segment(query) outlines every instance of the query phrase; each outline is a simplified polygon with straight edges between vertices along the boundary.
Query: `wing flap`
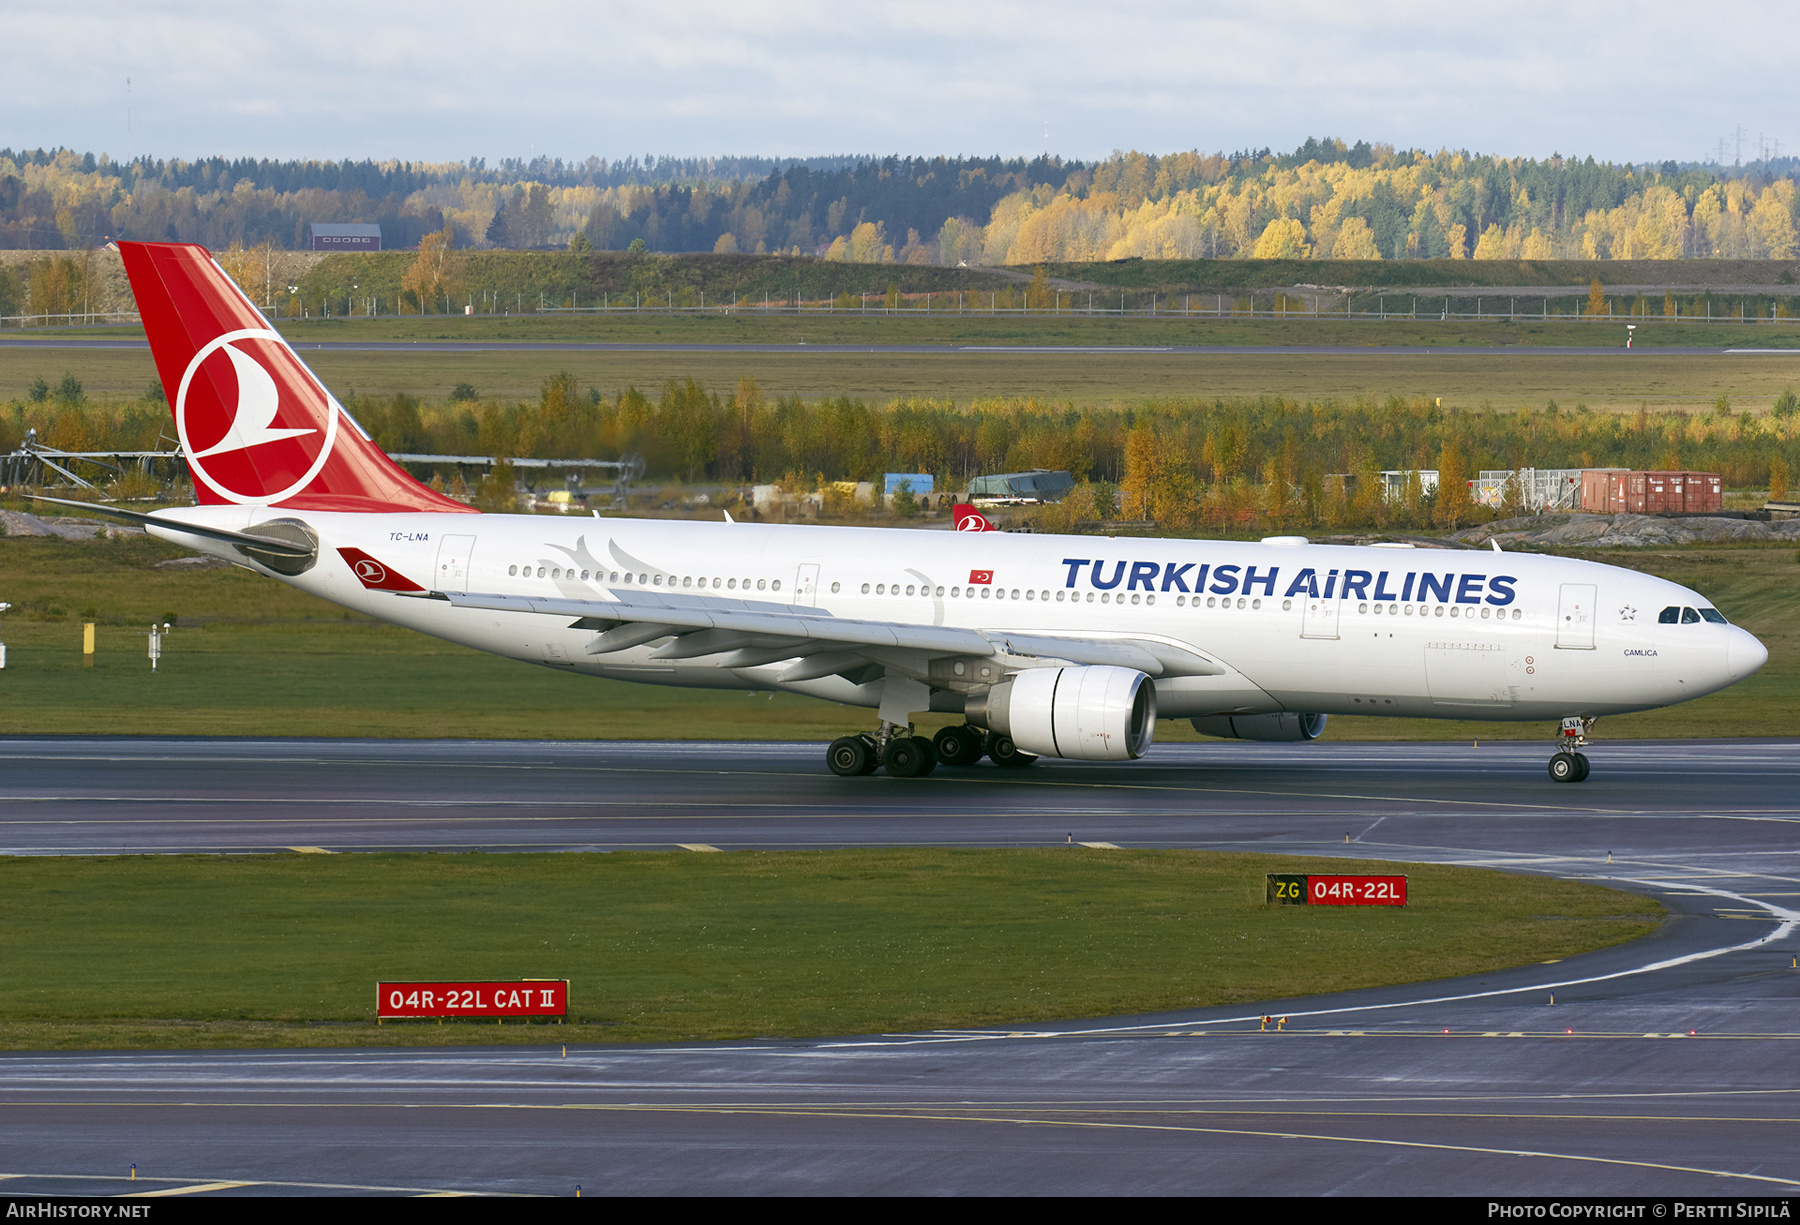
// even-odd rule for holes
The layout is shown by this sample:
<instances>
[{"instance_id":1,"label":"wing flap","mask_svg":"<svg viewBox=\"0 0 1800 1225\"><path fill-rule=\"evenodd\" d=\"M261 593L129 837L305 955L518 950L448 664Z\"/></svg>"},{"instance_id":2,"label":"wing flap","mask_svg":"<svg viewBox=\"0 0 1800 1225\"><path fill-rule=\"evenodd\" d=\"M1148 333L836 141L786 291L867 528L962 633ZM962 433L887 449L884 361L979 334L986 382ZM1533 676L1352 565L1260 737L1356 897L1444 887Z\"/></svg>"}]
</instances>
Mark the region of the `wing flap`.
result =
<instances>
[{"instance_id":1,"label":"wing flap","mask_svg":"<svg viewBox=\"0 0 1800 1225\"><path fill-rule=\"evenodd\" d=\"M600 634L586 649L591 654L611 652L666 636L687 637L682 643L658 649L659 658L680 659L732 649L744 653L755 636L817 644L841 644L849 648L892 648L987 658L996 654L1064 660L1077 664L1124 666L1155 676L1223 675L1227 669L1188 650L1152 640L1081 638L940 626L833 618L812 607L633 592L611 601L473 593L434 593L457 607L552 615L618 625ZM797 645L779 659L810 653Z\"/></svg>"}]
</instances>

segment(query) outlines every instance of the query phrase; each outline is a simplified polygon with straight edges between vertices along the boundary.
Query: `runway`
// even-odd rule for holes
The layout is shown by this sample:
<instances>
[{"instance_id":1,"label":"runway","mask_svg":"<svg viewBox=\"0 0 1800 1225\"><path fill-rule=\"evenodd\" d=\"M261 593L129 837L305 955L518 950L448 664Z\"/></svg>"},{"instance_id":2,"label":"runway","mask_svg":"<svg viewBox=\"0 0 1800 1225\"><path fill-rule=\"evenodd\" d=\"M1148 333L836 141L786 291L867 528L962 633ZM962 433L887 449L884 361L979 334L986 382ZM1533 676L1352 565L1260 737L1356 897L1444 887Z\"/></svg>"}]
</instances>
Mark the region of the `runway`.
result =
<instances>
[{"instance_id":1,"label":"runway","mask_svg":"<svg viewBox=\"0 0 1800 1225\"><path fill-rule=\"evenodd\" d=\"M0 1055L0 1144L6 1193L108 1194L142 1188L194 1194L468 1193L1127 1194L1789 1195L1800 1186L1800 862L1800 744L1785 741L1598 743L1587 784L1552 784L1544 744L1166 744L1132 765L941 770L925 780L835 779L816 745L476 743L21 738L0 742L0 848L23 854L388 848L465 850L810 847L881 844L1188 846L1472 864L1603 881L1658 896L1677 917L1634 945L1475 979L1154 1017L1109 1018L1018 1032L958 1032L654 1048L568 1047L362 1051ZM1262 1032L1264 1012L1287 1017L1285 1029Z\"/></svg>"},{"instance_id":2,"label":"runway","mask_svg":"<svg viewBox=\"0 0 1800 1225\"><path fill-rule=\"evenodd\" d=\"M1714 357L1730 355L1796 355L1800 349L1760 347L1659 346L1628 349L1623 346L1445 345L1068 345L917 343L908 344L641 342L519 341L296 341L291 344L299 352L462 354L552 352L635 353L728 353L776 355L903 354L1130 356L1366 356L1372 358L1450 356L1582 357L1646 354ZM97 339L32 337L0 340L0 348L59 350L148 350L147 340L125 337Z\"/></svg>"}]
</instances>

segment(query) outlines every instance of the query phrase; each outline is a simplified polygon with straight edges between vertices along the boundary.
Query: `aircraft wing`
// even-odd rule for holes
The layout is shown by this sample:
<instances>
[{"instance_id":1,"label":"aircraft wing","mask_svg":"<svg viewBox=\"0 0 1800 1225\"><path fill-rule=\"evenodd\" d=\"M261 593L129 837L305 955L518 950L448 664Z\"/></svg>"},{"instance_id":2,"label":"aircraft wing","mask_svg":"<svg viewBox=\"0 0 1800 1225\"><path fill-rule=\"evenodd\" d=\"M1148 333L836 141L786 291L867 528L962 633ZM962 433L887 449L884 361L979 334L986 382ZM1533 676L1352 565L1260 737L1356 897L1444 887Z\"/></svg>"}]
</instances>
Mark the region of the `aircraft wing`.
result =
<instances>
[{"instance_id":1,"label":"aircraft wing","mask_svg":"<svg viewBox=\"0 0 1800 1225\"><path fill-rule=\"evenodd\" d=\"M653 653L660 658L687 658L730 651L735 657L721 661L723 666L751 666L835 648L852 653L895 649L925 652L928 656L1033 657L1079 664L1125 666L1153 675L1219 675L1227 669L1195 653L1155 640L1080 637L964 628L918 623L837 618L814 607L632 590L615 592L612 600L449 592L430 593L458 607L576 618L578 627L597 631L586 652L600 655L666 637L674 639Z\"/></svg>"}]
</instances>

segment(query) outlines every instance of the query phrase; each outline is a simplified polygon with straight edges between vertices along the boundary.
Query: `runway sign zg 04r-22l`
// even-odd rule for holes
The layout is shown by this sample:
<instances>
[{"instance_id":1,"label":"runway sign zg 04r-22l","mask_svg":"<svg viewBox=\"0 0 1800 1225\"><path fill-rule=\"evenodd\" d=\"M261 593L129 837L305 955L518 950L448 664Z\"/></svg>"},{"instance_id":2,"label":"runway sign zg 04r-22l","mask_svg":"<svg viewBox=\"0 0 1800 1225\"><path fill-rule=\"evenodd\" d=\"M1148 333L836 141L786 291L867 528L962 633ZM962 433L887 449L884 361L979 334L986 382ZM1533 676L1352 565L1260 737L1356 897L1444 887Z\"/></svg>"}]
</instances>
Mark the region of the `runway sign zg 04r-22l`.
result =
<instances>
[{"instance_id":1,"label":"runway sign zg 04r-22l","mask_svg":"<svg viewBox=\"0 0 1800 1225\"><path fill-rule=\"evenodd\" d=\"M1267 875L1266 901L1270 904L1291 905L1304 904L1358 906L1374 905L1403 906L1407 904L1407 876L1271 874Z\"/></svg>"},{"instance_id":2,"label":"runway sign zg 04r-22l","mask_svg":"<svg viewBox=\"0 0 1800 1225\"><path fill-rule=\"evenodd\" d=\"M522 980L467 982L378 982L378 1019L468 1017L491 1018L565 1016L567 1011L568 980Z\"/></svg>"}]
</instances>

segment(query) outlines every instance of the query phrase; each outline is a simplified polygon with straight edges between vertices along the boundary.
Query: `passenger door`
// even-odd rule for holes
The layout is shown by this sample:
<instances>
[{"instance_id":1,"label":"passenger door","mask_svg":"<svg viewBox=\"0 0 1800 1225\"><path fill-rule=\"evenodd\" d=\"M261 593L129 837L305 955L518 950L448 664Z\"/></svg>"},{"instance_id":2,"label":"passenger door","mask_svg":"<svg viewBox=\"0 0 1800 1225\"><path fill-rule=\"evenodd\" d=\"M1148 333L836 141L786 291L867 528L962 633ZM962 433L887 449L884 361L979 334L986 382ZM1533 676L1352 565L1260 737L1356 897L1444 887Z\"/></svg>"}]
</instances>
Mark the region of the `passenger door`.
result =
<instances>
[{"instance_id":1,"label":"passenger door","mask_svg":"<svg viewBox=\"0 0 1800 1225\"><path fill-rule=\"evenodd\" d=\"M476 537L469 535L449 535L441 538L436 567L431 583L433 590L464 592L468 590L469 565Z\"/></svg>"},{"instance_id":2,"label":"passenger door","mask_svg":"<svg viewBox=\"0 0 1800 1225\"><path fill-rule=\"evenodd\" d=\"M1562 584L1560 588L1556 649L1594 650L1594 613L1597 597L1597 586L1590 584Z\"/></svg>"},{"instance_id":3,"label":"passenger door","mask_svg":"<svg viewBox=\"0 0 1800 1225\"><path fill-rule=\"evenodd\" d=\"M1316 595L1307 597L1303 613L1302 638L1338 639L1339 635L1339 617L1341 602L1338 597L1326 598Z\"/></svg>"},{"instance_id":4,"label":"passenger door","mask_svg":"<svg viewBox=\"0 0 1800 1225\"><path fill-rule=\"evenodd\" d=\"M797 605L816 606L816 590L820 567L817 563L808 563L798 566L795 582L795 595L792 602Z\"/></svg>"}]
</instances>

